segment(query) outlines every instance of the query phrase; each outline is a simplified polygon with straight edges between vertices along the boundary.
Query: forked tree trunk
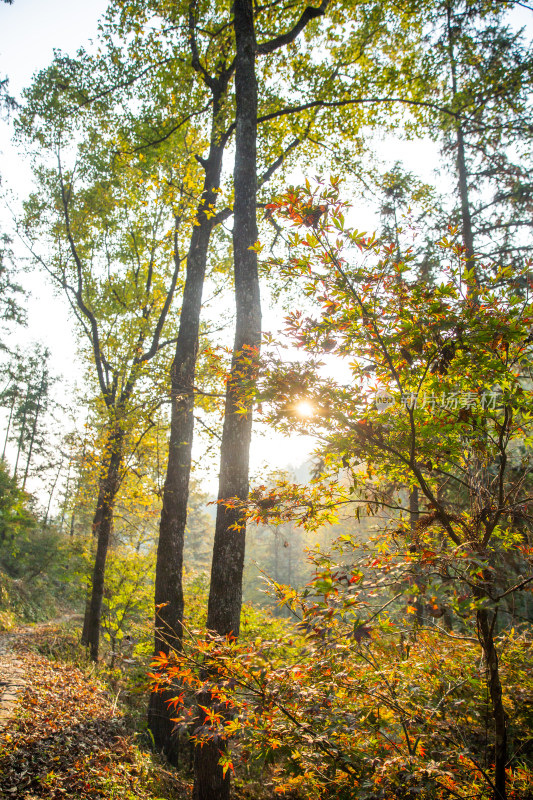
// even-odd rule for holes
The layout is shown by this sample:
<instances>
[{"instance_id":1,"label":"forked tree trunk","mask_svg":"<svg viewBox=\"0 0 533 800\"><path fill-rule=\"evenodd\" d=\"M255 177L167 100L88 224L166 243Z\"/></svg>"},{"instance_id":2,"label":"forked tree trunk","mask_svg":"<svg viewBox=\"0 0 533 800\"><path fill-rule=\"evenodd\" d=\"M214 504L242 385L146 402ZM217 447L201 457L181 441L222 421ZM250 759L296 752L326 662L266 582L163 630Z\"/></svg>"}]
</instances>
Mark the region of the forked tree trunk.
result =
<instances>
[{"instance_id":1,"label":"forked tree trunk","mask_svg":"<svg viewBox=\"0 0 533 800\"><path fill-rule=\"evenodd\" d=\"M235 190L233 239L236 309L236 327L231 374L227 387L220 460L219 501L236 497L242 500L247 499L249 484L249 455L252 427L251 404L244 401L248 413L240 413L239 403L243 401L243 387L253 375L254 362L258 354L261 334L261 311L256 251L250 249L257 241L256 200L257 181L256 168L257 109L257 89L255 71L255 38L252 0L234 0L234 25L236 41L235 93L236 97L236 131L234 179ZM207 628L222 636L239 634L242 599L242 581L245 545L245 523L239 510L227 508L219 502L216 522L207 621ZM230 792L230 774L228 769L225 776L218 762L224 747L224 742L211 741L195 750L195 782L194 795L197 800L227 800ZM201 725L203 712L199 710Z\"/></svg>"},{"instance_id":2,"label":"forked tree trunk","mask_svg":"<svg viewBox=\"0 0 533 800\"><path fill-rule=\"evenodd\" d=\"M218 99L216 99L213 115L212 142L205 168L204 190L197 216L198 224L193 229L187 261L187 270L176 350L171 372L171 420L168 463L164 489L157 555L155 593L156 614L155 623L155 653L181 649L183 613L183 594L182 575L184 539L187 516L194 422L194 384L197 358L202 296L206 270L209 242L213 226L212 210L217 202L217 188L220 182L224 145L217 133ZM168 706L168 700L175 692L151 693L148 712L148 722L156 748L164 751L169 761L176 764L178 757L178 743L172 735L174 724L170 718L175 714Z\"/></svg>"},{"instance_id":3,"label":"forked tree trunk","mask_svg":"<svg viewBox=\"0 0 533 800\"><path fill-rule=\"evenodd\" d=\"M113 509L120 483L120 472L122 464L124 449L124 432L119 426L110 437L108 462L106 471L100 482L98 500L92 526L93 536L97 543L93 572L90 601L87 605L82 636L82 643L90 647L90 656L93 661L98 661L100 627L107 555L113 527Z\"/></svg>"}]
</instances>

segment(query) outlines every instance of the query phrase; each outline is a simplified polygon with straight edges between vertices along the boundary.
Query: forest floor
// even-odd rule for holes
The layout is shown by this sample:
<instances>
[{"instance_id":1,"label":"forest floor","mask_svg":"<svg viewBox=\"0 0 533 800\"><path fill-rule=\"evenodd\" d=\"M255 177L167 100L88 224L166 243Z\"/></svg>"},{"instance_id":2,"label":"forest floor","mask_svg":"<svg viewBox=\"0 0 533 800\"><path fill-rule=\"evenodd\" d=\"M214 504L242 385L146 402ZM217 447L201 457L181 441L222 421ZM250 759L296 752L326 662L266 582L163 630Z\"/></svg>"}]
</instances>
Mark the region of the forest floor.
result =
<instances>
[{"instance_id":1,"label":"forest floor","mask_svg":"<svg viewBox=\"0 0 533 800\"><path fill-rule=\"evenodd\" d=\"M65 629L58 622L21 628L0 635L0 797L21 800L57 800L64 798L87 800L128 800L139 798L146 800L184 800L190 796L190 787L162 765L139 744L139 738L129 727L117 703L91 670L68 659L68 646L62 658L61 649L68 640Z\"/></svg>"}]
</instances>

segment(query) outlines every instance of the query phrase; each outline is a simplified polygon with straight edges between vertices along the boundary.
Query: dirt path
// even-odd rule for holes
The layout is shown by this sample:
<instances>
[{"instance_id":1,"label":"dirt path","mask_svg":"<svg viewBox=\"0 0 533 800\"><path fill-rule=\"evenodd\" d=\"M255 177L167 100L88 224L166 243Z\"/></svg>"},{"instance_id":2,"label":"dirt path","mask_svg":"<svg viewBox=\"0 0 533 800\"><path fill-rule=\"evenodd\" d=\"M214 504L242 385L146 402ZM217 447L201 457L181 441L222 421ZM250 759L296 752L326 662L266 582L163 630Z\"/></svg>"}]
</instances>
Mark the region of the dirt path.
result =
<instances>
[{"instance_id":1,"label":"dirt path","mask_svg":"<svg viewBox=\"0 0 533 800\"><path fill-rule=\"evenodd\" d=\"M66 622L76 620L79 615L67 614L51 621L27 626L21 626L10 632L0 632L0 731L5 728L11 718L15 715L23 695L27 680L25 662L15 650L16 645L37 635L48 628L53 628Z\"/></svg>"},{"instance_id":2,"label":"dirt path","mask_svg":"<svg viewBox=\"0 0 533 800\"><path fill-rule=\"evenodd\" d=\"M4 728L16 712L17 705L26 684L26 675L23 662L14 652L13 647L18 633L0 633L0 731ZM27 629L21 629L20 635Z\"/></svg>"}]
</instances>

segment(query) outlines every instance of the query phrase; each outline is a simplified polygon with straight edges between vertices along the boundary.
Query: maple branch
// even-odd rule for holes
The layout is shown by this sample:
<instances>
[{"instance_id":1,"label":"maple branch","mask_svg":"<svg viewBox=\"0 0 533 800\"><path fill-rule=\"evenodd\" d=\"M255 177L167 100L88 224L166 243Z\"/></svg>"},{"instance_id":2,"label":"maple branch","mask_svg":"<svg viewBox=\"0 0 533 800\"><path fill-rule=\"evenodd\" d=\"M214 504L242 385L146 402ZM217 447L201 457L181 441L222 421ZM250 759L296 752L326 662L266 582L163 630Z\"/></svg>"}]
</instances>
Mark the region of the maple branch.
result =
<instances>
[{"instance_id":1,"label":"maple branch","mask_svg":"<svg viewBox=\"0 0 533 800\"><path fill-rule=\"evenodd\" d=\"M394 448L382 441L376 441L372 433L362 433L360 425L351 426L361 440L372 438L380 448L393 453L407 466L415 476L425 496L439 513L439 521L455 544L460 545L460 539L455 533L451 524L450 518L443 505L436 496L429 485L416 461L416 429L414 424L413 409L408 409L411 432L411 445L408 459ZM401 392L403 393L400 377L395 367L390 353L380 332L378 324L374 316L368 310L353 283L329 244L327 238L320 239L316 224L313 231L343 279L350 292L359 306L363 317L368 317L376 340L385 359L396 384Z\"/></svg>"}]
</instances>

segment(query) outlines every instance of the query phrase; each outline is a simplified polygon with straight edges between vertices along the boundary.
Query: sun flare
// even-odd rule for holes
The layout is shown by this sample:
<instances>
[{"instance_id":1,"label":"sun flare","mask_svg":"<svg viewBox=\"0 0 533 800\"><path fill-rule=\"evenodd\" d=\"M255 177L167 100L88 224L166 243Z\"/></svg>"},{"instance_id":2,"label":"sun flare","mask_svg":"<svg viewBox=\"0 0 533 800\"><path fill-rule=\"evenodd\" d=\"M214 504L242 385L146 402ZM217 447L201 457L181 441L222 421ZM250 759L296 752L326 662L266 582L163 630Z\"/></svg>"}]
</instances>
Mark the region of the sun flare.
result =
<instances>
[{"instance_id":1,"label":"sun flare","mask_svg":"<svg viewBox=\"0 0 533 800\"><path fill-rule=\"evenodd\" d=\"M306 400L302 400L297 403L295 407L295 411L298 416L303 419L310 418L315 415L315 409L313 405L310 401Z\"/></svg>"}]
</instances>

